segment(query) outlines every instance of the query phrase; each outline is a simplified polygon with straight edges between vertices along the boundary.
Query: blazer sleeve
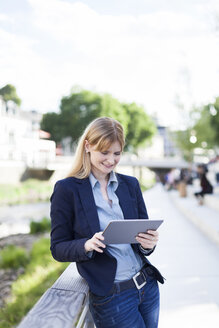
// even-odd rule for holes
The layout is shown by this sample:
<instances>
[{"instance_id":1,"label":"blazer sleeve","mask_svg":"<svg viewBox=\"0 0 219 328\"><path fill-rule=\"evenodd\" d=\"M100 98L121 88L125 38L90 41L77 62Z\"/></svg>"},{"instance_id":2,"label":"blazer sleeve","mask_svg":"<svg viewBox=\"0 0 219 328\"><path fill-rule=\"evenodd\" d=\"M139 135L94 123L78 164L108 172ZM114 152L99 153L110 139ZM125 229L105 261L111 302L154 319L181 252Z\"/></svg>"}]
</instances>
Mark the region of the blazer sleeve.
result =
<instances>
[{"instance_id":1,"label":"blazer sleeve","mask_svg":"<svg viewBox=\"0 0 219 328\"><path fill-rule=\"evenodd\" d=\"M62 181L58 181L54 187L54 191L51 197L51 213L50 211L51 219L51 247L50 247L52 255L57 261L64 262L77 262L90 260L91 257L87 256L84 247L84 245L88 238L74 239L73 223L75 216L73 197L73 193L69 191L67 187L62 185Z\"/></svg>"},{"instance_id":2,"label":"blazer sleeve","mask_svg":"<svg viewBox=\"0 0 219 328\"><path fill-rule=\"evenodd\" d=\"M142 193L138 180L136 179L137 180L136 191L137 201L138 207L139 219L149 219L147 211L143 197ZM154 250L156 246L152 249L145 249L139 244L138 243L138 247L140 251L144 256L148 256L153 253Z\"/></svg>"}]
</instances>

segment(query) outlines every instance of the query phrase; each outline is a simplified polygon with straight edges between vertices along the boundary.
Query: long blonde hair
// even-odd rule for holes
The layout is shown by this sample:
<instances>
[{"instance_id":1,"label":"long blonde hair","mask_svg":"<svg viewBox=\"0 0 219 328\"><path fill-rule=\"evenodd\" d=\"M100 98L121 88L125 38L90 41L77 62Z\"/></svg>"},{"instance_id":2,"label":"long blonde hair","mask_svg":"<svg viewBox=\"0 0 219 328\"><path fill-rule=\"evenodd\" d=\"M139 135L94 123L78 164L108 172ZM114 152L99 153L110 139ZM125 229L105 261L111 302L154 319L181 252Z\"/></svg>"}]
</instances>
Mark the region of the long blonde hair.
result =
<instances>
[{"instance_id":1,"label":"long blonde hair","mask_svg":"<svg viewBox=\"0 0 219 328\"><path fill-rule=\"evenodd\" d=\"M100 151L104 151L108 149L114 142L118 141L121 147L121 150L123 150L125 142L124 138L124 134L122 125L116 120L112 118L106 117L100 117L91 122L87 127L84 132L80 139L76 150L74 162L73 167L71 171L68 176L71 177L75 177L81 179L88 177L91 171L90 154L85 152L85 140L87 140L91 146L95 146L95 150Z\"/></svg>"}]
</instances>

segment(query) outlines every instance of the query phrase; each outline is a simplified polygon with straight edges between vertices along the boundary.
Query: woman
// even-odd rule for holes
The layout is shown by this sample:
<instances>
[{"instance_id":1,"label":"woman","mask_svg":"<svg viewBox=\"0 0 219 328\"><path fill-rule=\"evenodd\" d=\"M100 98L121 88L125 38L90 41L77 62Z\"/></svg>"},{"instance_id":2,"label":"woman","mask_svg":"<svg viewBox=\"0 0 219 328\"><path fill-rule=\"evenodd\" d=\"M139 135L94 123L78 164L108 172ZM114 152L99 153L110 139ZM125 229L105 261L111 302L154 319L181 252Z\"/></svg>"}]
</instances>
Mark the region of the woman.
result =
<instances>
[{"instance_id":1,"label":"woman","mask_svg":"<svg viewBox=\"0 0 219 328\"><path fill-rule=\"evenodd\" d=\"M114 169L119 162L124 145L124 139L123 128L119 122L111 118L101 117L90 123L81 138L76 152L73 170L68 178L58 181L55 186L51 201L51 216L52 220L51 241L51 251L54 258L59 261L76 262L79 273L87 281L90 290L89 297L90 310L97 328L154 328L158 326L159 308L159 291L157 281L164 282L163 277L157 269L151 265L146 256L152 253L158 241L158 232L154 231L139 234L136 238L137 244L105 245L102 233L110 220L133 219L149 219L137 178L114 173Z\"/></svg>"}]
</instances>

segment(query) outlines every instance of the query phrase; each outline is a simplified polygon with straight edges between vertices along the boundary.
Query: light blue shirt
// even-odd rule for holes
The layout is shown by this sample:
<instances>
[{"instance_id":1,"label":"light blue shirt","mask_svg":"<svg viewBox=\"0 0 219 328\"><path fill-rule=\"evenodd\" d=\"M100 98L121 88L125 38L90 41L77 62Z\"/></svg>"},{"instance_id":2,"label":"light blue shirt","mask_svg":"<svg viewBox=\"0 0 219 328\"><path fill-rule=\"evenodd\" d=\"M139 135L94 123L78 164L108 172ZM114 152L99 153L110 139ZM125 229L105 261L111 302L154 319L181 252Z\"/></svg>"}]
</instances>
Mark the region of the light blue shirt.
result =
<instances>
[{"instance_id":1,"label":"light blue shirt","mask_svg":"<svg viewBox=\"0 0 219 328\"><path fill-rule=\"evenodd\" d=\"M109 222L113 220L123 220L124 218L123 213L119 204L118 198L115 192L118 186L118 181L116 176L114 172L111 172L109 180L107 186L107 190L108 196L111 201L110 205L107 200L104 199L100 188L100 184L98 180L91 173L89 177L93 192L95 202L97 209L101 232L105 229ZM131 279L143 266L143 262L139 254L135 253L132 248L130 244L111 244L107 245L107 249L111 255L115 257L117 261L117 269L115 278L115 282L127 280Z\"/></svg>"}]
</instances>

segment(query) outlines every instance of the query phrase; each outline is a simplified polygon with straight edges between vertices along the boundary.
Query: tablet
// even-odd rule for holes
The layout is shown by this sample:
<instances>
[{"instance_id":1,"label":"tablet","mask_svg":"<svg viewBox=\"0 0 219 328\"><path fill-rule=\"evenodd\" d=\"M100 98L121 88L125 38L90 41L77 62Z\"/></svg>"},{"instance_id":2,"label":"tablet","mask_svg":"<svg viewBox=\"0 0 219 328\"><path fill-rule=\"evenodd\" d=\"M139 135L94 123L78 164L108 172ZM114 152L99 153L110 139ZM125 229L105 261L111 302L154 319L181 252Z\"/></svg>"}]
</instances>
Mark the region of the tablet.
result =
<instances>
[{"instance_id":1,"label":"tablet","mask_svg":"<svg viewBox=\"0 0 219 328\"><path fill-rule=\"evenodd\" d=\"M125 243L131 244L138 243L136 239L135 238L139 232L146 232L149 230L157 230L160 225L162 224L163 220L155 220L149 219L145 220L141 219L142 220L136 219L126 219L124 220L118 220L110 221L109 223L103 232L104 239L103 242L105 244L127 244Z\"/></svg>"}]
</instances>

